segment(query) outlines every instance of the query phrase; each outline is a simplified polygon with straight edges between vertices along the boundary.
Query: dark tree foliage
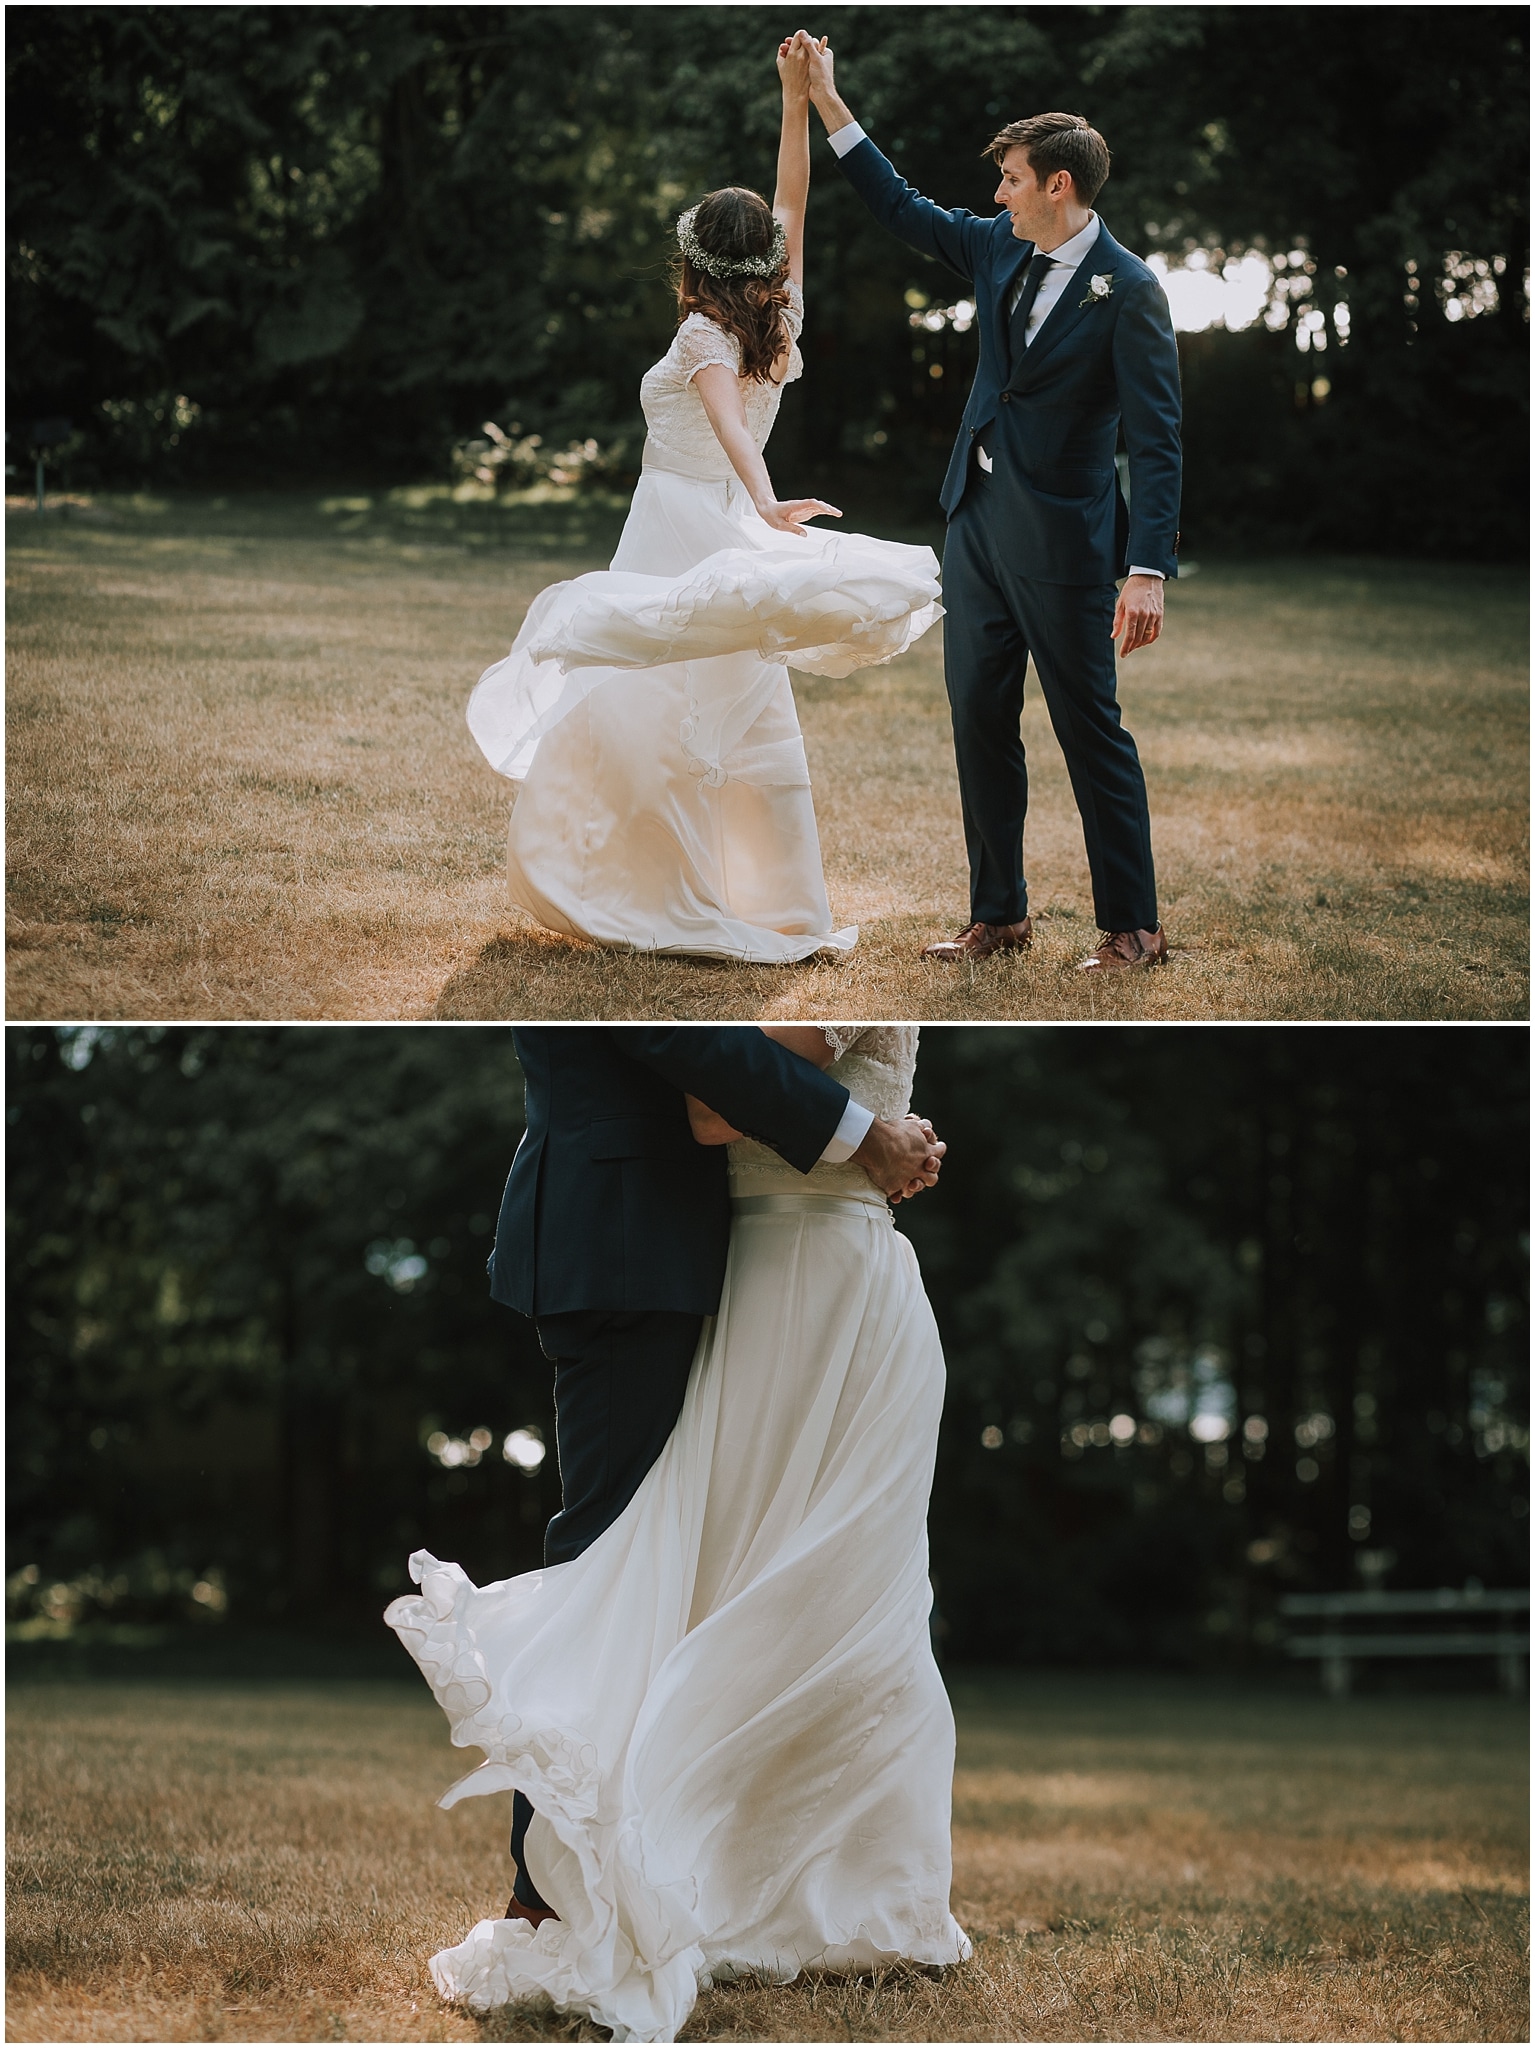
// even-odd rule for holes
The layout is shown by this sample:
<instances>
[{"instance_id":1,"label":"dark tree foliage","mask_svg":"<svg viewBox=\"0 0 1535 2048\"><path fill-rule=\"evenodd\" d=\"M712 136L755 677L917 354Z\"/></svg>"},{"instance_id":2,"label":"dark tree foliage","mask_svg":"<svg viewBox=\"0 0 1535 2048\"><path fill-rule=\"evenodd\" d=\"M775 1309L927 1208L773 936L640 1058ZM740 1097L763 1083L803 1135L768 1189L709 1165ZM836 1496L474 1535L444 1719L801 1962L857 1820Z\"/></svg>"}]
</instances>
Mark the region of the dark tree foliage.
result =
<instances>
[{"instance_id":1,"label":"dark tree foliage","mask_svg":"<svg viewBox=\"0 0 1535 2048\"><path fill-rule=\"evenodd\" d=\"M521 1128L521 1083L507 1030L250 1029L8 1034L11 1541L91 1595L124 1580L104 1606L129 1615L217 1572L237 1614L360 1612L405 1583L404 1558L420 1542L475 1556L488 1577L538 1563L542 1523L559 1499L552 1467L527 1480L499 1456L503 1435L530 1422L551 1435L547 1375L529 1324L489 1303L484 1272L502 1186ZM435 1429L460 1438L489 1423L496 1438L480 1469L445 1471L422 1447Z\"/></svg>"},{"instance_id":2,"label":"dark tree foliage","mask_svg":"<svg viewBox=\"0 0 1535 2048\"><path fill-rule=\"evenodd\" d=\"M1278 1592L1359 1584L1522 1583L1528 1503L1524 1201L1526 1046L1516 1030L1059 1030L988 1028L928 1032L917 1094L953 1146L940 1191L897 1213L917 1245L945 1339L950 1381L932 1518L933 1557L950 1651L970 1658L1199 1661L1266 1654ZM192 1614L371 1624L421 1543L485 1580L535 1565L558 1475L521 1475L499 1451L512 1428L549 1428L548 1373L528 1323L489 1302L483 1269L502 1183L520 1131L520 1080L504 1029L55 1030L9 1030L10 1594L34 1628ZM427 1441L479 1431L491 1439L478 1463L446 1467Z\"/></svg>"},{"instance_id":3,"label":"dark tree foliage","mask_svg":"<svg viewBox=\"0 0 1535 2048\"><path fill-rule=\"evenodd\" d=\"M671 332L671 221L700 191L729 180L770 187L777 116L772 47L801 22L831 33L849 100L904 173L939 200L989 210L993 179L979 151L998 122L1052 105L1087 112L1116 151L1102 211L1119 237L1138 250L1290 253L1282 327L1186 336L1189 549L1235 542L1512 557L1524 550L1527 218L1526 11L1510 7L830 7L815 19L769 7L85 6L8 8L12 423L63 412L82 426L75 471L113 478L445 473L448 446L490 417L558 441L596 435L632 468L638 452L637 379ZM809 269L808 377L786 404L775 458L793 487L861 481L895 517L928 517L973 363L974 333L912 331L911 306L953 302L960 285L874 228L817 142ZM1351 324L1323 361L1296 350L1294 321L1343 300Z\"/></svg>"},{"instance_id":4,"label":"dark tree foliage","mask_svg":"<svg viewBox=\"0 0 1535 2048\"><path fill-rule=\"evenodd\" d=\"M927 1037L919 1103L952 1141L943 1199L909 1217L944 1333L951 1386L931 1527L943 1610L967 1653L1001 1659L1099 1655L1184 1659L1272 1641L1277 1596L1378 1580L1403 1587L1524 1583L1528 1531L1527 1042L1518 1030L957 1030Z\"/></svg>"}]
</instances>

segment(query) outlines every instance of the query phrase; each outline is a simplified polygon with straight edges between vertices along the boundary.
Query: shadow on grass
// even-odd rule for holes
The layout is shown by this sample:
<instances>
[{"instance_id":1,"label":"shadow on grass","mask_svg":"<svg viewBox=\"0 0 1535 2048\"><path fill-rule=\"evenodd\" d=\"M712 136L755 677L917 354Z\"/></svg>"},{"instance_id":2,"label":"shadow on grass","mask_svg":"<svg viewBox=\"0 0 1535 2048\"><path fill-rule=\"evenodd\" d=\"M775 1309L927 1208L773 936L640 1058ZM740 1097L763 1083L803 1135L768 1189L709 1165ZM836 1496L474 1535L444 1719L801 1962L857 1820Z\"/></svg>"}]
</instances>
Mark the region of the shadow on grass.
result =
<instances>
[{"instance_id":1,"label":"shadow on grass","mask_svg":"<svg viewBox=\"0 0 1535 2048\"><path fill-rule=\"evenodd\" d=\"M794 1001L815 984L818 966L814 961L773 965L650 954L590 944L541 930L520 927L497 935L446 981L432 1013L439 1022L532 1017L574 1020L671 1017L732 1019L775 1014L783 1001Z\"/></svg>"},{"instance_id":2,"label":"shadow on grass","mask_svg":"<svg viewBox=\"0 0 1535 2048\"><path fill-rule=\"evenodd\" d=\"M862 928L854 955L769 969L618 953L532 932L506 910L506 790L476 755L461 716L475 676L506 649L537 589L605 561L625 507L618 497L457 498L446 486L331 491L123 494L13 511L9 639L10 1013L17 1017L735 1019L802 1017L1123 1021L1519 1018L1527 1015L1527 625L1523 578L1511 570L1351 559L1215 564L1171 595L1167 640L1136 659L1125 700L1147 762L1171 968L1112 988L1074 972L1096 929L1076 805L1037 691L1023 711L1032 774L1028 864L1040 908L1033 953L960 974L919 961L922 946L965 922L964 850L938 635L862 679L796 681L835 920ZM846 500L849 525L887 534L904 513Z\"/></svg>"}]
</instances>

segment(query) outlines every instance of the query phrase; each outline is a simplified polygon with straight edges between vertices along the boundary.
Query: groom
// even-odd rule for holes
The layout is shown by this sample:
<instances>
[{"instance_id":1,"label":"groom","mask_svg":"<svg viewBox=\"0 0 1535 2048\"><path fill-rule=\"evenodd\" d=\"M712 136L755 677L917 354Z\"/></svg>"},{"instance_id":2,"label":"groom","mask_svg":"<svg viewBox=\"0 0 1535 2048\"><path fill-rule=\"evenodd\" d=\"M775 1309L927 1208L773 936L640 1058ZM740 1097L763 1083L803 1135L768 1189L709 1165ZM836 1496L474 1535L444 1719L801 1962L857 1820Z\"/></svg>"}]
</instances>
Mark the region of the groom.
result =
<instances>
[{"instance_id":1,"label":"groom","mask_svg":"<svg viewBox=\"0 0 1535 2048\"><path fill-rule=\"evenodd\" d=\"M622 1513L667 1442L680 1412L704 1319L719 1308L730 1229L726 1150L694 1141L684 1098L690 1093L804 1173L822 1161L856 1160L883 1193L896 1200L936 1181L943 1147L920 1120L884 1121L853 1102L845 1088L753 1027L517 1027L513 1037L525 1079L526 1128L507 1182L489 1266L492 1298L534 1319L541 1348L554 1365L557 1450L563 1505L546 1530L543 1561L550 1566L578 1556ZM534 1809L520 1791L514 1797L511 1851L517 1873L507 1916L539 1924L552 1914L527 1873L523 1844Z\"/></svg>"},{"instance_id":2,"label":"groom","mask_svg":"<svg viewBox=\"0 0 1535 2048\"><path fill-rule=\"evenodd\" d=\"M940 498L950 523L944 559L945 659L971 877L970 925L955 938L926 946L924 958L970 963L1032 942L1021 856L1028 778L1019 728L1026 666L1032 656L1081 815L1101 940L1080 968L1098 973L1155 966L1168 956L1157 912L1145 784L1135 745L1119 719L1113 641L1122 633L1125 656L1160 636L1165 578L1175 575L1181 468L1179 363L1166 298L1148 266L1116 242L1091 208L1110 168L1107 145L1081 116L1047 112L1002 127L987 149L1000 171L995 218L938 206L906 185L835 92L831 49L800 32L810 52L811 94L843 173L878 221L905 242L962 275L974 288L980 362ZM1129 460L1130 507L1118 491L1114 450L1121 425Z\"/></svg>"}]
</instances>

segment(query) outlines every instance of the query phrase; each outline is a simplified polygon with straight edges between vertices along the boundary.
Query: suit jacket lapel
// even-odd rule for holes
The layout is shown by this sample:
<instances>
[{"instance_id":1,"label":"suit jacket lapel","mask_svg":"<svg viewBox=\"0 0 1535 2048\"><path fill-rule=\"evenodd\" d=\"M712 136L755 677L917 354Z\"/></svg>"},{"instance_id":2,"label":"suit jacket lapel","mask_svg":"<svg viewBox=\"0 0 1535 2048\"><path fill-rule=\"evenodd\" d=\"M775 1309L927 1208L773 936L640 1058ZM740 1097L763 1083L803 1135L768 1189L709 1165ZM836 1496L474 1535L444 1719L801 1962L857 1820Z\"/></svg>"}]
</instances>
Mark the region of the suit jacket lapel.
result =
<instances>
[{"instance_id":1,"label":"suit jacket lapel","mask_svg":"<svg viewBox=\"0 0 1535 2048\"><path fill-rule=\"evenodd\" d=\"M997 299L994 311L994 330L1005 382L1011 353L1009 329L1011 296L1021 270L1034 253L1034 245L1010 237L1009 243L999 261L997 275Z\"/></svg>"},{"instance_id":2,"label":"suit jacket lapel","mask_svg":"<svg viewBox=\"0 0 1535 2048\"><path fill-rule=\"evenodd\" d=\"M1022 363L1016 366L1011 386L1017 389L1025 379L1031 366L1037 366L1086 315L1091 308L1083 303L1086 282L1096 269L1112 268L1112 252L1115 246L1100 221L1099 232L1082 261L1068 279L1066 286L1025 351Z\"/></svg>"}]
</instances>

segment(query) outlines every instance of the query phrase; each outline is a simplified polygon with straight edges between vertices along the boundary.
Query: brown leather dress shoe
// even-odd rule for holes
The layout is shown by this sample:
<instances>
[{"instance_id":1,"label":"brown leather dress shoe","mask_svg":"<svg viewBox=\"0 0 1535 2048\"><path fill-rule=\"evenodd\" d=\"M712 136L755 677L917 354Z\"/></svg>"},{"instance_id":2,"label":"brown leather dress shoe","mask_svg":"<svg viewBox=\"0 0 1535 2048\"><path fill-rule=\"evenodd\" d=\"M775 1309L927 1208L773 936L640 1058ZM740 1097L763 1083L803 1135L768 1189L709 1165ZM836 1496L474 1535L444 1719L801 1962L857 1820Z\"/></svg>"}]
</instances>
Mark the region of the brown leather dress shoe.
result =
<instances>
[{"instance_id":1,"label":"brown leather dress shoe","mask_svg":"<svg viewBox=\"0 0 1535 2048\"><path fill-rule=\"evenodd\" d=\"M921 957L948 963L979 962L999 952L1026 950L1032 943L1032 920L1026 916L1021 922L1003 925L974 923L952 940L936 941L923 948Z\"/></svg>"},{"instance_id":2,"label":"brown leather dress shoe","mask_svg":"<svg viewBox=\"0 0 1535 2048\"><path fill-rule=\"evenodd\" d=\"M1103 934L1095 951L1077 964L1079 971L1111 971L1146 968L1165 963L1168 957L1168 946L1163 928L1160 924L1154 932L1144 930Z\"/></svg>"},{"instance_id":3,"label":"brown leather dress shoe","mask_svg":"<svg viewBox=\"0 0 1535 2048\"><path fill-rule=\"evenodd\" d=\"M524 1905L514 1895L509 1901L504 1917L510 1920L524 1920L536 1929L548 1920L558 1920L559 1916L551 1909L543 1910L531 1908Z\"/></svg>"}]
</instances>

